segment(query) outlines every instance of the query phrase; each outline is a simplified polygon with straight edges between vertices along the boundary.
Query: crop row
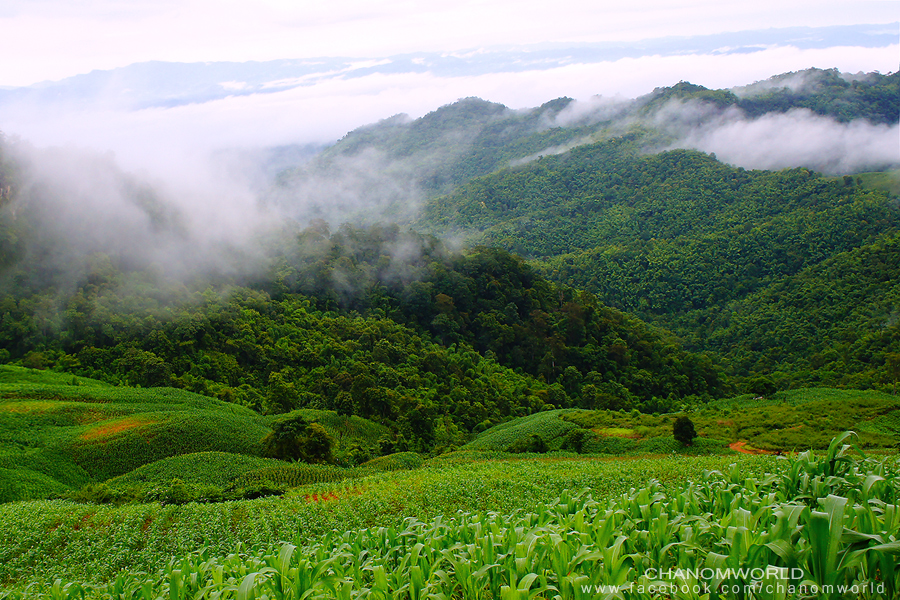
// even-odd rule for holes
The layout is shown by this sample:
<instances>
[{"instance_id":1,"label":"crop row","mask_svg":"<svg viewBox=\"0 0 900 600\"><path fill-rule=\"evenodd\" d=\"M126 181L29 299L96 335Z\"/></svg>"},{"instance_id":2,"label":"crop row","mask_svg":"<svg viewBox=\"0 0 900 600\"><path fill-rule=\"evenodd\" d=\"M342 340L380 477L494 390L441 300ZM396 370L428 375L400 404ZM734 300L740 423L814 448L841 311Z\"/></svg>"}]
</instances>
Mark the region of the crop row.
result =
<instances>
[{"instance_id":1,"label":"crop row","mask_svg":"<svg viewBox=\"0 0 900 600\"><path fill-rule=\"evenodd\" d=\"M553 502L536 505L532 510L507 512L462 512L424 522L411 518L402 526L330 532L311 544L299 538L292 543L239 548L225 557L202 550L173 560L156 574L124 573L105 586L87 586L59 581L43 595L58 600L76 597L197 599L406 598L414 599L487 598L659 598L661 593L680 598L751 598L760 599L865 597L875 599L897 598L900 590L900 479L892 462L851 459L838 438L823 458L806 453L790 460L783 471L760 477L746 477L736 466L727 473L707 472L700 480L670 492L657 482L604 499L566 492Z\"/></svg>"}]
</instances>

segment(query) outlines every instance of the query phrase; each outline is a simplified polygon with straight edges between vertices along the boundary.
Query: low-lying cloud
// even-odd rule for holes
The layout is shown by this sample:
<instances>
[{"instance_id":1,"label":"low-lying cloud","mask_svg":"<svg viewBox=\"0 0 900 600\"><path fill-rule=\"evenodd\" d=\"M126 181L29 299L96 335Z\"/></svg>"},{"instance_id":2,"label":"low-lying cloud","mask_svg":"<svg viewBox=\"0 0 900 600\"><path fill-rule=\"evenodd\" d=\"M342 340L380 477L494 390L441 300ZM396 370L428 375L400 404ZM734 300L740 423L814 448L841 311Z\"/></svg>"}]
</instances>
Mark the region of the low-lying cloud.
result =
<instances>
[{"instance_id":1,"label":"low-lying cloud","mask_svg":"<svg viewBox=\"0 0 900 600\"><path fill-rule=\"evenodd\" d=\"M174 171L190 170L212 150L239 147L263 147L288 144L329 143L356 128L402 112L415 118L460 98L474 96L515 108L537 106L555 97L568 96L590 103L592 97L631 98L685 80L711 88L728 88L768 78L775 73L805 69L814 66L850 72L880 70L886 73L896 69L896 57L900 44L887 48L840 48L803 50L782 46L745 54L652 56L591 63L575 63L553 68L466 76L440 76L429 72L377 73L353 78L331 77L311 86L301 86L274 93L245 95L169 108L148 108L140 110L117 110L112 100L87 106L19 104L0 106L0 131L20 136L39 146L72 144L104 152L112 150L126 169L150 171L164 178Z\"/></svg>"},{"instance_id":2,"label":"low-lying cloud","mask_svg":"<svg viewBox=\"0 0 900 600\"><path fill-rule=\"evenodd\" d=\"M839 174L899 167L900 163L900 129L897 124L890 125L874 124L860 119L843 124L805 109L797 109L781 114L768 114L752 120L735 111L730 111L687 132L675 146L696 149L715 154L721 161L751 169L779 169L788 167L803 166L829 174Z\"/></svg>"},{"instance_id":3,"label":"low-lying cloud","mask_svg":"<svg viewBox=\"0 0 900 600\"><path fill-rule=\"evenodd\" d=\"M301 228L312 219L323 219L333 226L361 213L371 220L409 221L423 199L422 179L472 140L448 140L435 151L405 160L376 149L336 158L326 170L298 171L272 191L271 146L325 146L353 129L402 112L414 119L462 97L475 96L516 108L537 106L561 95L583 99L568 106L545 125L567 127L619 118L629 106L629 99L684 79L711 88L730 87L815 65L853 72L885 68L885 49L872 48L801 50L780 47L747 54L655 56L589 64L571 64L551 69L450 77L427 73L379 73L346 79L341 76L275 93L235 96L208 102L137 110L109 109L114 103L91 105L6 105L0 112L0 130L32 143L18 145L28 168L23 175L21 205L4 208L9 211L32 209L47 222L42 235L58 236L57 256L106 251L140 264L155 264L173 272L202 268L230 272L252 269L261 258L259 235L290 222ZM736 110L723 111L707 104L675 102L646 117L675 136L674 147L687 147L715 153L723 161L748 168L812 167L832 174L898 165L898 127L861 122L839 123L803 110L751 119ZM568 144L541 153L565 152ZM894 57L900 45L887 50Z\"/></svg>"}]
</instances>

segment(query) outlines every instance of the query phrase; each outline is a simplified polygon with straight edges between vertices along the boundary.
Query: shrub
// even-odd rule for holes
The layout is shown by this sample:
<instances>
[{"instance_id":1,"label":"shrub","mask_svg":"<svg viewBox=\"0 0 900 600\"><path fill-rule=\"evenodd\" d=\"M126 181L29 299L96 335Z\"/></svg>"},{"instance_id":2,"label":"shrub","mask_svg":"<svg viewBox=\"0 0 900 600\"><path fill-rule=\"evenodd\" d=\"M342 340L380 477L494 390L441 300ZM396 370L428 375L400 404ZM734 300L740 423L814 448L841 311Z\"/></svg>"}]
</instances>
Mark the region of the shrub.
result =
<instances>
[{"instance_id":1,"label":"shrub","mask_svg":"<svg viewBox=\"0 0 900 600\"><path fill-rule=\"evenodd\" d=\"M565 436L562 444L561 449L566 450L570 450L579 453L583 453L585 442L594 437L593 432L587 429L581 428L577 428L569 431Z\"/></svg>"},{"instance_id":2,"label":"shrub","mask_svg":"<svg viewBox=\"0 0 900 600\"><path fill-rule=\"evenodd\" d=\"M690 445L697 436L693 423L687 416L681 416L676 419L673 425L673 437L684 446Z\"/></svg>"},{"instance_id":3,"label":"shrub","mask_svg":"<svg viewBox=\"0 0 900 600\"><path fill-rule=\"evenodd\" d=\"M535 434L531 434L528 438L522 438L516 441L507 448L506 452L519 453L546 453L548 450L547 444L543 438Z\"/></svg>"},{"instance_id":4,"label":"shrub","mask_svg":"<svg viewBox=\"0 0 900 600\"><path fill-rule=\"evenodd\" d=\"M193 502L219 502L225 500L222 490L215 486L197 486L186 483L182 480L177 478L171 480L168 484L155 487L147 492L143 500L150 502L157 501L165 505L178 505Z\"/></svg>"},{"instance_id":5,"label":"shrub","mask_svg":"<svg viewBox=\"0 0 900 600\"><path fill-rule=\"evenodd\" d=\"M62 494L58 497L81 503L106 504L121 505L139 502L142 498L142 494L138 487L132 487L123 489L119 488L114 488L104 483L87 484L78 490Z\"/></svg>"},{"instance_id":6,"label":"shrub","mask_svg":"<svg viewBox=\"0 0 900 600\"><path fill-rule=\"evenodd\" d=\"M316 422L309 423L300 414L275 423L273 430L263 441L265 452L267 456L284 460L299 460L310 463L329 463L333 461L332 452L332 440L323 426Z\"/></svg>"}]
</instances>

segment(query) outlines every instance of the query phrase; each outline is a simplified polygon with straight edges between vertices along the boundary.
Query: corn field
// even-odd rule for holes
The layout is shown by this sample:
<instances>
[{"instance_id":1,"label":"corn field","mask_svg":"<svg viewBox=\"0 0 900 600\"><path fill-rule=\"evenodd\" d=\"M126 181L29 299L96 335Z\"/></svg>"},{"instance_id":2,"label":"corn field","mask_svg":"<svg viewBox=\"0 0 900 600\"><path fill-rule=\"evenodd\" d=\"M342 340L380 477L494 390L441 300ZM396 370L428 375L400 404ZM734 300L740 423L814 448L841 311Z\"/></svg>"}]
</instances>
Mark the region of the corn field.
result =
<instances>
[{"instance_id":1,"label":"corn field","mask_svg":"<svg viewBox=\"0 0 900 600\"><path fill-rule=\"evenodd\" d=\"M588 491L562 494L557 500L511 514L463 512L423 522L409 518L403 526L342 532L335 531L310 544L299 539L276 546L238 547L228 556L215 556L207 549L173 559L157 573L121 573L109 584L91 586L59 581L41 592L8 592L6 598L40 597L61 600L76 598L145 599L354 599L499 599L666 598L714 600L720 598L775 600L810 598L894 599L900 596L900 483L897 460L851 458L841 435L821 458L807 452L789 460L777 474L745 478L736 465L725 473L713 471L671 493L657 483L597 501Z\"/></svg>"}]
</instances>

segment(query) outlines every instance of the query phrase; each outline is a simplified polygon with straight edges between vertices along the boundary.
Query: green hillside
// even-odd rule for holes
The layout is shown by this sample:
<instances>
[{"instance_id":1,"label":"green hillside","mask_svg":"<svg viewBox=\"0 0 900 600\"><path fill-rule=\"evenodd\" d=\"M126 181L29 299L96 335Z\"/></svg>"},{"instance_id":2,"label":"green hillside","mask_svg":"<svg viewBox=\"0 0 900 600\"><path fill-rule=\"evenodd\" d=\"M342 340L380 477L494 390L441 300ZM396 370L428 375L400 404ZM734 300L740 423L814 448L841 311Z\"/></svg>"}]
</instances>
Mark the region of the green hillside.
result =
<instances>
[{"instance_id":1,"label":"green hillside","mask_svg":"<svg viewBox=\"0 0 900 600\"><path fill-rule=\"evenodd\" d=\"M139 389L119 388L82 378L3 365L0 370L0 462L1 466L0 497L4 501L41 497L61 493L127 473L141 466L173 455L213 451L255 455L261 452L260 441L269 430L263 418L248 409L172 388Z\"/></svg>"},{"instance_id":2,"label":"green hillside","mask_svg":"<svg viewBox=\"0 0 900 600\"><path fill-rule=\"evenodd\" d=\"M679 331L693 330L696 337L723 354L729 367L736 372L764 374L782 389L805 383L864 389L874 387L892 391L900 375L890 363L900 349L900 329L897 324L900 310L900 238L892 233L875 242L833 256L794 275L777 280L765 289L726 305L716 314L713 310L686 314Z\"/></svg>"},{"instance_id":3,"label":"green hillside","mask_svg":"<svg viewBox=\"0 0 900 600\"><path fill-rule=\"evenodd\" d=\"M645 157L634 153L634 135L576 148L566 154L480 178L427 205L423 225L465 232L473 244L497 245L530 257L538 272L555 281L595 293L601 302L630 312L676 333L692 350L724 353L729 372L740 380L772 374L780 368L790 372L789 385L884 385L887 381L884 354L891 345L880 342L829 368L840 375L814 373L826 365L813 355L833 351L853 338L891 340L895 334L897 262L892 253L900 215L896 200L884 192L858 186L854 180L833 180L803 169L774 172L747 171L720 163L714 157L683 149Z\"/></svg>"},{"instance_id":4,"label":"green hillside","mask_svg":"<svg viewBox=\"0 0 900 600\"><path fill-rule=\"evenodd\" d=\"M767 398L747 396L716 400L688 414L699 437L686 449L672 438L675 415L643 414L636 412L576 409L547 411L513 420L488 429L463 447L461 451L544 453L558 451L581 454L640 455L676 452L681 453L732 453L728 446L737 442L751 449L782 453L804 450L808 448L826 449L833 438L848 430L857 432L856 442L861 448L894 451L900 447L900 400L896 396L870 391L866 392L823 388L812 388L779 392Z\"/></svg>"},{"instance_id":5,"label":"green hillside","mask_svg":"<svg viewBox=\"0 0 900 600\"><path fill-rule=\"evenodd\" d=\"M285 172L259 200L269 226L200 248L178 204L103 156L84 159L132 217L91 213L92 193L72 195L64 182L37 173L0 135L0 140L0 312L0 600L278 600L690 598L892 600L900 597L900 399L900 206L892 173L819 174L803 168L749 172L697 151L669 150L680 123L658 118L667 111L750 117L801 109L842 122L897 123L900 76L809 70L730 90L712 90L685 82L594 111L563 97L523 111L469 97L417 119L397 117L354 131L307 164Z\"/></svg>"},{"instance_id":6,"label":"green hillside","mask_svg":"<svg viewBox=\"0 0 900 600\"><path fill-rule=\"evenodd\" d=\"M199 500L227 499L229 493L240 498L243 488L273 485L286 487L360 476L338 466L308 469L263 456L263 440L272 430L273 418L261 415L248 408L173 388L140 388L112 386L95 380L58 373L4 365L0 367L0 502L62 495L102 502L128 502L168 493L174 479ZM391 428L357 417L324 410L304 409L291 414L302 414L308 421L320 423L330 435L336 460L354 465L380 454L379 440L391 434Z\"/></svg>"},{"instance_id":7,"label":"green hillside","mask_svg":"<svg viewBox=\"0 0 900 600\"><path fill-rule=\"evenodd\" d=\"M892 170L894 171L861 173L856 176L862 185L889 193L893 195L900 195L900 170Z\"/></svg>"}]
</instances>

